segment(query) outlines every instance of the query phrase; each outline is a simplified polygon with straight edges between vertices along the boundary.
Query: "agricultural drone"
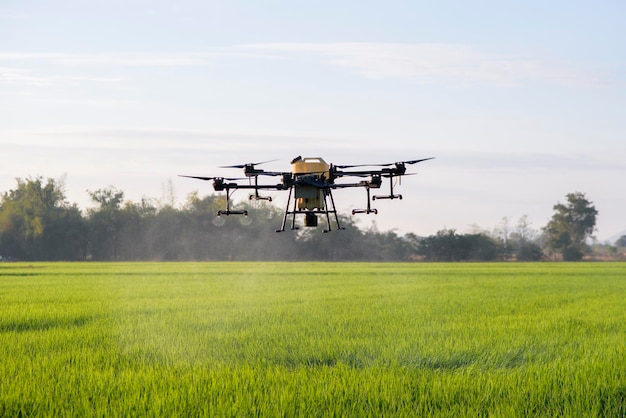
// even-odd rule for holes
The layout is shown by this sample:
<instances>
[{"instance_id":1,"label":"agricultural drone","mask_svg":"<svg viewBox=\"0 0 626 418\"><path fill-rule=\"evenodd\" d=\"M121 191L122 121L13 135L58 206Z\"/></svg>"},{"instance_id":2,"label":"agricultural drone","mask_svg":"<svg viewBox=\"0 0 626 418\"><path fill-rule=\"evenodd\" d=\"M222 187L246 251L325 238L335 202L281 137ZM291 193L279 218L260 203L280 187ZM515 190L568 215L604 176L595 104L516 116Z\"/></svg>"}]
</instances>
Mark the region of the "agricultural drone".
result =
<instances>
[{"instance_id":1,"label":"agricultural drone","mask_svg":"<svg viewBox=\"0 0 626 418\"><path fill-rule=\"evenodd\" d=\"M291 172L273 172L257 168L257 166L272 161L226 166L220 168L236 168L243 169L245 178L234 178L215 176L180 176L208 181L212 179L215 192L226 192L226 208L217 212L217 216L241 215L248 216L248 211L230 209L232 191L239 189L253 190L248 199L272 201L272 197L260 195L259 191L266 190L288 191L287 204L280 228L275 232L283 232L291 214L291 230L296 229L296 216L303 215L305 227L314 227L318 225L318 214L326 217L327 228L323 232L331 232L331 215L333 216L337 229L342 229L334 202L332 191L336 189L355 188L364 188L367 195L366 209L353 209L351 214L378 214L377 209L371 207L371 201L379 199L402 199L402 194L394 194L394 181L405 175L415 174L406 172L406 166L433 159L434 157L383 164L335 165L326 163L322 158L303 158L299 156L291 161ZM389 194L371 195L370 189L380 189L384 179L389 179ZM259 176L277 177L280 182L273 184L259 184ZM337 179L364 179L351 182L336 182Z\"/></svg>"}]
</instances>

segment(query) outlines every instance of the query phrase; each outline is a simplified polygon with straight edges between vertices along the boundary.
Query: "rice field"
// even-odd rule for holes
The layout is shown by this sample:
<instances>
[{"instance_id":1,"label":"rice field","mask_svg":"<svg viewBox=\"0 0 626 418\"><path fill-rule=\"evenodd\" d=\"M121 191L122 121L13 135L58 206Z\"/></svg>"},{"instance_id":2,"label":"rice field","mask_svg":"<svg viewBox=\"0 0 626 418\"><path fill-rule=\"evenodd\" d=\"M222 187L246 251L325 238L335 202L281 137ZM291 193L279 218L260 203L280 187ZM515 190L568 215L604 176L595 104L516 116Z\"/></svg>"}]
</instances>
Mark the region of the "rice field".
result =
<instances>
[{"instance_id":1,"label":"rice field","mask_svg":"<svg viewBox=\"0 0 626 418\"><path fill-rule=\"evenodd\" d=\"M0 416L320 416L457 416L587 416L626 417L626 263L454 263L10 263L0 264Z\"/></svg>"}]
</instances>

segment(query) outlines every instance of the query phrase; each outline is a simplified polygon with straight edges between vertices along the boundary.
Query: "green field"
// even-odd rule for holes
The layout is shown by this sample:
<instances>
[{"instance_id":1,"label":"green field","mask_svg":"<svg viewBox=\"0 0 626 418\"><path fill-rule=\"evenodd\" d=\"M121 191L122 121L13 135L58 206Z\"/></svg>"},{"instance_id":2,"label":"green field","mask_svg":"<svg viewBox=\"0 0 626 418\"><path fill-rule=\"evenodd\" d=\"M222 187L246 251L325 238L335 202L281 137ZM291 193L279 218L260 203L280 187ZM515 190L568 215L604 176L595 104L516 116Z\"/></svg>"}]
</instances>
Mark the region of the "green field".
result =
<instances>
[{"instance_id":1,"label":"green field","mask_svg":"<svg viewBox=\"0 0 626 418\"><path fill-rule=\"evenodd\" d=\"M8 263L0 265L0 416L492 416L626 416L626 263L461 264L269 263Z\"/></svg>"}]
</instances>

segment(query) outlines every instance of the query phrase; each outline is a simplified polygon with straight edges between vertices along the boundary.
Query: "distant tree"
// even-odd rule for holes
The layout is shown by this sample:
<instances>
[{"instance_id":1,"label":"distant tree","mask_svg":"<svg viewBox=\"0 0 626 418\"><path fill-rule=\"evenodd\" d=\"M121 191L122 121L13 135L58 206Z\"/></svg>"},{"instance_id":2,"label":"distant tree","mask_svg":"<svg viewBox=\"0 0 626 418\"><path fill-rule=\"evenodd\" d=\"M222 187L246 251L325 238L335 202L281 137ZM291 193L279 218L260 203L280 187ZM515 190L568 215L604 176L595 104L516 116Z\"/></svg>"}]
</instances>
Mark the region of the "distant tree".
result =
<instances>
[{"instance_id":1,"label":"distant tree","mask_svg":"<svg viewBox=\"0 0 626 418\"><path fill-rule=\"evenodd\" d=\"M567 204L557 203L553 208L555 212L550 220L544 229L547 240L547 245L549 249L560 253L564 261L576 261L582 258L587 248L586 239L592 236L595 229L596 219L598 212L593 205L581 191L580 192L566 194Z\"/></svg>"},{"instance_id":2,"label":"distant tree","mask_svg":"<svg viewBox=\"0 0 626 418\"><path fill-rule=\"evenodd\" d=\"M355 218L339 214L340 221L345 230L322 234L326 221L322 216L318 228L302 228L296 231L277 234L273 231L282 222L284 211L266 202L232 202L232 209L247 210L251 216L215 216L227 204L223 195L200 196L193 192L182 207L175 207L172 183L165 185L162 199L142 199L140 203L125 201L123 192L111 186L88 193L95 205L84 213L76 206L65 202L62 181L36 177L18 181L18 187L0 195L0 255L26 260L78 260L89 258L96 260L357 260L390 261L423 259L433 261L487 261L515 256L519 260L541 259L541 252L527 218L523 216L516 229L510 226L508 218L504 218L492 238L488 232L477 227L470 233L461 235L452 230L443 230L432 236L423 238L410 233L402 237L393 231L380 231L374 226L363 231L356 225ZM576 234L563 227L570 241Z\"/></svg>"},{"instance_id":3,"label":"distant tree","mask_svg":"<svg viewBox=\"0 0 626 418\"><path fill-rule=\"evenodd\" d=\"M90 256L97 260L117 260L121 254L119 246L120 242L120 232L124 223L123 215L121 210L124 199L124 193L112 186L106 188L88 192L93 202L99 205L95 208L88 209L89 241Z\"/></svg>"},{"instance_id":4,"label":"distant tree","mask_svg":"<svg viewBox=\"0 0 626 418\"><path fill-rule=\"evenodd\" d=\"M626 235L622 235L615 243L616 246L621 247L626 247Z\"/></svg>"},{"instance_id":5,"label":"distant tree","mask_svg":"<svg viewBox=\"0 0 626 418\"><path fill-rule=\"evenodd\" d=\"M537 244L533 242L521 242L518 247L516 251L516 261L539 261L543 259L543 253L541 247Z\"/></svg>"},{"instance_id":6,"label":"distant tree","mask_svg":"<svg viewBox=\"0 0 626 418\"><path fill-rule=\"evenodd\" d=\"M543 258L543 254L540 245L535 242L536 232L531 227L531 223L527 215L523 215L518 221L515 231L512 235L512 240L514 241L515 251L515 256L517 261L538 261Z\"/></svg>"},{"instance_id":7,"label":"distant tree","mask_svg":"<svg viewBox=\"0 0 626 418\"><path fill-rule=\"evenodd\" d=\"M99 206L96 210L103 211L115 211L120 209L122 204L124 200L124 191L119 190L112 186L103 189L99 189L95 191L87 191L93 202L97 203Z\"/></svg>"},{"instance_id":8,"label":"distant tree","mask_svg":"<svg viewBox=\"0 0 626 418\"><path fill-rule=\"evenodd\" d=\"M436 235L427 237L419 241L418 254L422 256L427 261L489 261L497 259L498 255L498 244L491 238L483 233L459 235L452 229L438 231Z\"/></svg>"},{"instance_id":9,"label":"distant tree","mask_svg":"<svg viewBox=\"0 0 626 418\"><path fill-rule=\"evenodd\" d=\"M116 228L115 232L116 236L117 254L118 259L123 260L154 260L154 240L150 233L153 227L158 210L154 199L142 198L139 203L125 202L123 206L116 209L115 214L111 219L116 223Z\"/></svg>"},{"instance_id":10,"label":"distant tree","mask_svg":"<svg viewBox=\"0 0 626 418\"><path fill-rule=\"evenodd\" d=\"M339 214L340 225L346 230L335 230L334 220L331 221L332 232L324 234L320 230L327 227L326 220L320 217L318 226L313 228L305 227L301 229L296 235L295 257L300 260L319 260L330 261L351 260L374 259L379 260L385 257L381 250L375 251L370 253L368 250L372 245L376 245L373 241L373 236L360 230L355 224L354 219ZM303 222L300 218L296 223ZM285 235L284 232L278 235Z\"/></svg>"},{"instance_id":11,"label":"distant tree","mask_svg":"<svg viewBox=\"0 0 626 418\"><path fill-rule=\"evenodd\" d=\"M504 216L501 220L499 224L494 228L493 235L497 240L500 244L501 259L505 260L510 260L512 251L511 235L512 235L509 217Z\"/></svg>"},{"instance_id":12,"label":"distant tree","mask_svg":"<svg viewBox=\"0 0 626 418\"><path fill-rule=\"evenodd\" d=\"M39 177L24 179L17 179L17 188L4 193L0 199L0 254L27 260L72 260L81 259L85 252L85 227L81 213L77 206L66 202L61 181L50 179L45 180Z\"/></svg>"},{"instance_id":13,"label":"distant tree","mask_svg":"<svg viewBox=\"0 0 626 418\"><path fill-rule=\"evenodd\" d=\"M143 219L145 225L140 245L150 247L150 259L157 260L165 260L169 261L176 260L188 259L188 255L182 245L185 231L183 226L184 218L180 213L171 206L164 206L155 214Z\"/></svg>"},{"instance_id":14,"label":"distant tree","mask_svg":"<svg viewBox=\"0 0 626 418\"><path fill-rule=\"evenodd\" d=\"M371 261L401 261L410 260L415 250L410 240L398 236L396 232L392 231L381 232L376 229L370 229L362 232L362 238L358 235L355 236L353 246L359 247L359 240L364 239L360 256L359 258L354 253L355 259ZM360 234L360 230L355 226L350 226L350 230Z\"/></svg>"},{"instance_id":15,"label":"distant tree","mask_svg":"<svg viewBox=\"0 0 626 418\"><path fill-rule=\"evenodd\" d=\"M487 235L482 233L480 234L466 234L461 237L461 241L467 249L465 260L472 261L492 261L498 258L499 251L497 243Z\"/></svg>"}]
</instances>

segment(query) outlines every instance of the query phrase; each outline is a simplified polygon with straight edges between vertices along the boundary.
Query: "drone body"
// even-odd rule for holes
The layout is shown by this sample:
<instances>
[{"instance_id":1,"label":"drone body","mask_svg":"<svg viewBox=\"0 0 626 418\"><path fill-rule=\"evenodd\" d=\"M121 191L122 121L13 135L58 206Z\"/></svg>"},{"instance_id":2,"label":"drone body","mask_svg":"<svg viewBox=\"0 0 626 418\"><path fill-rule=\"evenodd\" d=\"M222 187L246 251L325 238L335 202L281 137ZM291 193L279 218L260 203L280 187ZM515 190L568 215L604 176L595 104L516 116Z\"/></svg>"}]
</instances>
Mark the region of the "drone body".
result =
<instances>
[{"instance_id":1,"label":"drone body","mask_svg":"<svg viewBox=\"0 0 626 418\"><path fill-rule=\"evenodd\" d=\"M377 210L371 208L370 201L378 199L402 199L402 195L394 193L394 179L407 175L405 166L435 158L434 157L384 164L336 165L330 164L318 157L303 158L299 156L291 161L291 172L269 172L255 167L269 161L229 166L222 168L240 168L244 170L245 178L207 177L199 176L180 176L204 180L213 180L214 191L226 191L226 209L217 211L217 216L239 215L248 216L247 210L230 210L231 192L238 189L247 189L255 191L250 196L251 200L265 200L272 201L271 197L261 196L258 191L266 190L288 191L288 199L281 226L276 232L284 232L288 218L291 214L291 230L296 229L296 215L304 215L304 225L308 227L318 226L318 214L326 217L327 228L323 232L331 232L331 214L337 228L342 230L331 190L362 187L367 191L367 209L354 209L351 214L378 214ZM370 189L381 189L383 178L389 178L389 194L370 196ZM274 184L258 184L259 176L279 177L281 182ZM339 179L352 177L365 178L357 182L335 182ZM369 169L348 170L361 167L378 167ZM237 182L248 179L248 184Z\"/></svg>"}]
</instances>

